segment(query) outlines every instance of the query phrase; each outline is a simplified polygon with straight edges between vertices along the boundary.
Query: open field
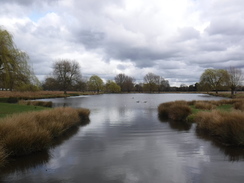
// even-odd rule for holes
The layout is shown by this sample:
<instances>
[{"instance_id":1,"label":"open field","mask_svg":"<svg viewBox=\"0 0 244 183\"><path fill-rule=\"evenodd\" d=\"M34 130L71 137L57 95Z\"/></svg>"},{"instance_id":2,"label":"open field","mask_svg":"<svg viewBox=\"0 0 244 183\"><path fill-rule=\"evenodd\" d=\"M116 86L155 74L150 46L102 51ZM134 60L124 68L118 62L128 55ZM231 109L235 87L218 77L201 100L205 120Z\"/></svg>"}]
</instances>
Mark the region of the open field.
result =
<instances>
[{"instance_id":1,"label":"open field","mask_svg":"<svg viewBox=\"0 0 244 183\"><path fill-rule=\"evenodd\" d=\"M192 101L188 102L184 101L179 101L163 103L158 106L158 114L160 118L167 118L172 120L176 120L184 122L196 122L197 126L196 128L198 132L203 132L215 137L215 139L222 143L227 145L231 145L244 146L244 100L240 98L235 99L215 101Z\"/></svg>"},{"instance_id":2,"label":"open field","mask_svg":"<svg viewBox=\"0 0 244 183\"><path fill-rule=\"evenodd\" d=\"M18 156L32 153L33 152L40 151L49 148L52 144L54 139L60 136L67 130L73 126L82 124L86 124L89 119L90 110L86 109L74 109L69 107L63 108L64 107L47 110L30 112L20 113L5 117L0 119L0 166L3 165L9 156Z\"/></svg>"}]
</instances>

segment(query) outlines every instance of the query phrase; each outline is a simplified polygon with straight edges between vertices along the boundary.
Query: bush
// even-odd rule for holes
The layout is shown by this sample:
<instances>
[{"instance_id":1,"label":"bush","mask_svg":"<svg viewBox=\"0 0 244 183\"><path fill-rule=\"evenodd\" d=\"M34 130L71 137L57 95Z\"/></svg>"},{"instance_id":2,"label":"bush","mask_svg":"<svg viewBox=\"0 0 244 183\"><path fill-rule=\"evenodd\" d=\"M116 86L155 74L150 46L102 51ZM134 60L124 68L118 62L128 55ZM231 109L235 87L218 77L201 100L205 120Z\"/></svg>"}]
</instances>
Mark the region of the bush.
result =
<instances>
[{"instance_id":1,"label":"bush","mask_svg":"<svg viewBox=\"0 0 244 183\"><path fill-rule=\"evenodd\" d=\"M181 121L185 121L187 117L187 116L191 114L191 109L188 105L186 101L176 101L174 102L169 102L161 104L158 107L158 112L160 117L163 118L168 118L174 120Z\"/></svg>"},{"instance_id":2,"label":"bush","mask_svg":"<svg viewBox=\"0 0 244 183\"><path fill-rule=\"evenodd\" d=\"M8 103L17 103L18 102L18 98L14 97L9 97L7 100Z\"/></svg>"}]
</instances>

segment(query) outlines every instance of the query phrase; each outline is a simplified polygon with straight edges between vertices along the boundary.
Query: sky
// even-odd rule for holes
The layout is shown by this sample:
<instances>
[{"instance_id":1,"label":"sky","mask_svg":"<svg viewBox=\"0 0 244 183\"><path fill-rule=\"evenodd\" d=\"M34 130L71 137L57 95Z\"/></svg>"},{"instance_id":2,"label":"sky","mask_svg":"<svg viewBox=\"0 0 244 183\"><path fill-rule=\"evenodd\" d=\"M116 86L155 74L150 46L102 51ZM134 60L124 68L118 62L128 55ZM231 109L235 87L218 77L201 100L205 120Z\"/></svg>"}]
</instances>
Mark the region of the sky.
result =
<instances>
[{"instance_id":1,"label":"sky","mask_svg":"<svg viewBox=\"0 0 244 183\"><path fill-rule=\"evenodd\" d=\"M169 81L170 86L190 85L196 83L205 69L227 69L231 66L244 70L244 0L238 0L132 0L27 0L0 0L0 26L12 34L17 47L28 54L30 58L29 63L39 80L43 81L52 71L53 64L58 60L62 59L75 60L80 64L82 76L89 77L96 74L104 80L113 79L118 74L122 73L135 78L137 83L143 82L143 77L150 72L160 76Z\"/></svg>"}]
</instances>

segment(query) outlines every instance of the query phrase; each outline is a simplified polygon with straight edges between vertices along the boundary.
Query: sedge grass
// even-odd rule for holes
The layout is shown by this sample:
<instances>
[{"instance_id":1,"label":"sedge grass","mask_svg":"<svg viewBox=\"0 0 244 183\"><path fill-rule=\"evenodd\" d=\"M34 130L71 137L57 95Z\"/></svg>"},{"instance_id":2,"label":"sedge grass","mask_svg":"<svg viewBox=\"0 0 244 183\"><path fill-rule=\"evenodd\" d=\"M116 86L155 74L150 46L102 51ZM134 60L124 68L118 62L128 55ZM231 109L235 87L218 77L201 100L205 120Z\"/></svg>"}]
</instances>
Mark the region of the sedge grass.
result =
<instances>
[{"instance_id":1,"label":"sedge grass","mask_svg":"<svg viewBox=\"0 0 244 183\"><path fill-rule=\"evenodd\" d=\"M215 110L208 112L206 111L200 112L196 115L195 119L197 123L197 130L204 131L215 137L220 141L225 144L234 145L244 145L244 113L240 111L234 110L230 112L225 112L217 110Z\"/></svg>"},{"instance_id":2,"label":"sedge grass","mask_svg":"<svg viewBox=\"0 0 244 183\"><path fill-rule=\"evenodd\" d=\"M242 146L244 146L244 99L229 99L231 100L209 101L192 101L186 103L182 101L178 102L177 101L164 103L159 105L158 109L158 113L160 118L168 118L174 120L178 120L190 122L197 122L197 131L203 131L208 133L209 135L214 136L221 142L224 144ZM192 109L190 110L184 107L187 105ZM177 115L182 117L176 117Z\"/></svg>"},{"instance_id":3,"label":"sedge grass","mask_svg":"<svg viewBox=\"0 0 244 183\"><path fill-rule=\"evenodd\" d=\"M52 107L52 102L50 101L38 101L34 100L36 101L26 100L20 100L18 103L18 104L25 105L39 106L46 107Z\"/></svg>"},{"instance_id":4,"label":"sedge grass","mask_svg":"<svg viewBox=\"0 0 244 183\"><path fill-rule=\"evenodd\" d=\"M191 109L187 103L186 101L176 101L172 102L169 102L160 104L158 107L158 112L160 117L163 118L168 118L174 120L180 121L184 121L189 114L191 114Z\"/></svg>"},{"instance_id":5,"label":"sedge grass","mask_svg":"<svg viewBox=\"0 0 244 183\"><path fill-rule=\"evenodd\" d=\"M4 163L4 162L8 156L18 156L34 152L43 150L49 148L53 142L55 138L63 134L67 130L72 127L87 122L81 119L87 119L89 115L90 111L87 109L76 109L67 107L65 108L57 108L50 110L45 110L37 112L30 112L17 114L0 119L0 165Z\"/></svg>"}]
</instances>

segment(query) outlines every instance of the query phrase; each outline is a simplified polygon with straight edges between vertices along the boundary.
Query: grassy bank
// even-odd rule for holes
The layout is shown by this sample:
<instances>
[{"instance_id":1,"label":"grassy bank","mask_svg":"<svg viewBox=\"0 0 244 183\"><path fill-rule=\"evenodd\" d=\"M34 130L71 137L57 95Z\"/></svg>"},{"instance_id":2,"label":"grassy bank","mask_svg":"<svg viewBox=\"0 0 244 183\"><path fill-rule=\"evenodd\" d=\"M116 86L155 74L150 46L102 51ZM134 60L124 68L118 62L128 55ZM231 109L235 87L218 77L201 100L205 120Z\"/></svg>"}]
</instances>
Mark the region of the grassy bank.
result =
<instances>
[{"instance_id":1,"label":"grassy bank","mask_svg":"<svg viewBox=\"0 0 244 183\"><path fill-rule=\"evenodd\" d=\"M67 130L73 126L81 124L86 123L89 117L90 111L87 109L75 109L67 107L68 108L57 108L50 110L45 110L36 112L29 112L12 115L4 118L0 118L0 165L3 165L6 160L8 156L18 156L27 154L49 148L52 144L54 139L63 134Z\"/></svg>"},{"instance_id":2,"label":"grassy bank","mask_svg":"<svg viewBox=\"0 0 244 183\"><path fill-rule=\"evenodd\" d=\"M197 122L197 130L208 134L215 137L219 141L224 144L242 146L244 146L244 99L229 99L231 100L209 101L189 101L191 102L181 101L169 102L158 105L158 113L160 118L168 118L172 120L175 120L189 122Z\"/></svg>"},{"instance_id":3,"label":"grassy bank","mask_svg":"<svg viewBox=\"0 0 244 183\"><path fill-rule=\"evenodd\" d=\"M206 93L213 96L223 97L230 98L244 99L244 92L243 91L239 91L233 95L232 96L230 92L218 92L216 95L216 92L212 92Z\"/></svg>"},{"instance_id":4,"label":"grassy bank","mask_svg":"<svg viewBox=\"0 0 244 183\"><path fill-rule=\"evenodd\" d=\"M0 103L0 118L5 117L8 115L11 115L17 113L33 111L38 111L43 110L48 108L45 107L29 105L12 104L6 103Z\"/></svg>"}]
</instances>

